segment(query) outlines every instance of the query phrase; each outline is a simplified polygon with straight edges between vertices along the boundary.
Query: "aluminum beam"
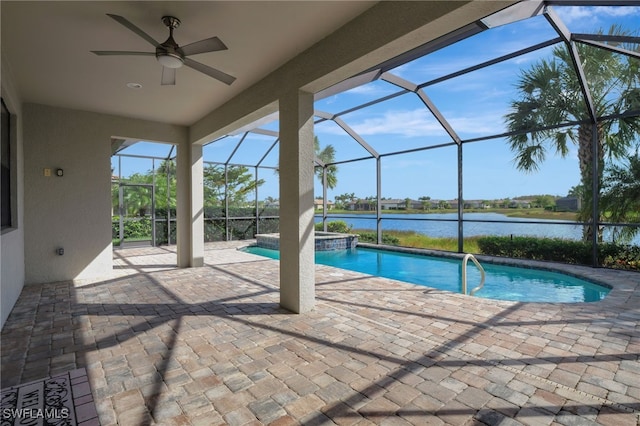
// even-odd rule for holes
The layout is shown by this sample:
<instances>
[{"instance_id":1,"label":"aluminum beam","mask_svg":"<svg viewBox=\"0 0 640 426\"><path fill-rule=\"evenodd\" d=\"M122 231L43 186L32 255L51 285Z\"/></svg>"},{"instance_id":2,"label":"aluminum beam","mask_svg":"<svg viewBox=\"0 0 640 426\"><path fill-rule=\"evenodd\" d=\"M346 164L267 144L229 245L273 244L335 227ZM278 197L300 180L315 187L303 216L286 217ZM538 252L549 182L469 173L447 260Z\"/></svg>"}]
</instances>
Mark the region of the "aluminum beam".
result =
<instances>
[{"instance_id":1,"label":"aluminum beam","mask_svg":"<svg viewBox=\"0 0 640 426\"><path fill-rule=\"evenodd\" d=\"M235 154L247 136L249 132L245 132L238 143L229 156L225 164L229 164L232 158Z\"/></svg>"},{"instance_id":2,"label":"aluminum beam","mask_svg":"<svg viewBox=\"0 0 640 426\"><path fill-rule=\"evenodd\" d=\"M572 40L571 33L554 11L550 7L546 7L545 10L544 15L547 20L565 42L569 51L574 68L578 77L580 86L588 111L592 123L597 122L597 115L594 103L587 82L587 80L578 51L575 44Z\"/></svg>"},{"instance_id":3,"label":"aluminum beam","mask_svg":"<svg viewBox=\"0 0 640 426\"><path fill-rule=\"evenodd\" d=\"M416 94L443 128L457 144L461 144L461 139L446 119L424 91L417 85L388 72L382 75L380 78L399 87L403 88Z\"/></svg>"},{"instance_id":4,"label":"aluminum beam","mask_svg":"<svg viewBox=\"0 0 640 426\"><path fill-rule=\"evenodd\" d=\"M602 43L595 41L574 37L574 40L581 43L592 46L604 49L614 53L622 54L628 56L633 57L640 60L640 52L633 51L615 46ZM640 38L637 43L640 43Z\"/></svg>"}]
</instances>

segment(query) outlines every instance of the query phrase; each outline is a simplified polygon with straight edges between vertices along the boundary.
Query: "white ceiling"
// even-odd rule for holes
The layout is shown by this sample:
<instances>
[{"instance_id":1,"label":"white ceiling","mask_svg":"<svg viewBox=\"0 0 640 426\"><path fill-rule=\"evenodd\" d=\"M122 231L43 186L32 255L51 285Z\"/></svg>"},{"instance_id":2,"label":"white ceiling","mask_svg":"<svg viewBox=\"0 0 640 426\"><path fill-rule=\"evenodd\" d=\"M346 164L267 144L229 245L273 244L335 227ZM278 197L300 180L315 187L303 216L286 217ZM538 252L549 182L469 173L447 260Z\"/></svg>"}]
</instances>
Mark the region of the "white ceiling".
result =
<instances>
[{"instance_id":1,"label":"white ceiling","mask_svg":"<svg viewBox=\"0 0 640 426\"><path fill-rule=\"evenodd\" d=\"M12 81L22 96L21 101L151 120L180 125L190 125L375 4L370 1L213 1L109 2L77 1L14 2L2 0L0 4L2 58L9 67ZM174 32L174 38L180 46L217 35L227 46L229 50L198 55L191 58L238 78L231 87L187 67L177 69L176 86L160 86L161 66L154 57L112 56L95 56L90 50L113 50L154 51L153 46L105 14L121 15L161 43L168 37L168 31L161 21L162 16L168 15L178 17L182 23ZM141 89L127 88L127 83L140 83Z\"/></svg>"}]
</instances>

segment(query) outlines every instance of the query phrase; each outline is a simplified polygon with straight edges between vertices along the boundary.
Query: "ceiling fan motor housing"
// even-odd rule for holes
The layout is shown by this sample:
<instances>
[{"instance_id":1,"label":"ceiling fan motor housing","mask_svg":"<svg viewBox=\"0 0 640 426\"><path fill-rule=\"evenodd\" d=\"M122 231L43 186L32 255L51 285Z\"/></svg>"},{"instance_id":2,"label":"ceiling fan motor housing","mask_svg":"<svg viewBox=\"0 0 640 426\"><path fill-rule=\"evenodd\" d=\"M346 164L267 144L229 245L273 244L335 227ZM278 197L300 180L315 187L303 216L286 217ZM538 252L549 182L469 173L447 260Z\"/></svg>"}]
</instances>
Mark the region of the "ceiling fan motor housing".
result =
<instances>
[{"instance_id":1,"label":"ceiling fan motor housing","mask_svg":"<svg viewBox=\"0 0 640 426\"><path fill-rule=\"evenodd\" d=\"M177 28L181 23L179 19L171 16L164 16L162 19L163 24L169 28L170 32L168 39L156 48L156 59L164 66L170 68L180 68L184 62L184 55L179 50L179 46L173 38L173 29Z\"/></svg>"}]
</instances>

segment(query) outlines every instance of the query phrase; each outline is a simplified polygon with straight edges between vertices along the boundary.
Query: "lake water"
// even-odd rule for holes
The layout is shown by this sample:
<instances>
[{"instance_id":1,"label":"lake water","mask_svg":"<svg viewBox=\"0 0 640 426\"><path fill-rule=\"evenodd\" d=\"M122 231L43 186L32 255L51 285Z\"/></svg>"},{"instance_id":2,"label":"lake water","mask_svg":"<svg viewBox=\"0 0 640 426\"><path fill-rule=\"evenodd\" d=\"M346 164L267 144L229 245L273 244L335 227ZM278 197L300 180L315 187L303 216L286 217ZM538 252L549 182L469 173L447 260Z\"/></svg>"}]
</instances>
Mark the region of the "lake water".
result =
<instances>
[{"instance_id":1,"label":"lake water","mask_svg":"<svg viewBox=\"0 0 640 426\"><path fill-rule=\"evenodd\" d=\"M516 218L497 213L465 213L463 217L467 222L463 223L463 233L465 237L482 235L515 236L531 236L577 240L582 239L582 225L573 223L559 224L552 220ZM389 230L413 231L433 237L457 237L457 213L409 214L390 214L384 213L382 217L382 231ZM376 229L376 220L375 214L328 214L328 220L342 220L349 224L353 229ZM636 235L633 244L640 245L640 235ZM322 221L322 215L315 215L316 223ZM525 223L533 220L538 221L545 224ZM605 240L609 239L606 230L605 231ZM488 221L490 222L468 222L469 221ZM506 222L492 222L490 221L506 221Z\"/></svg>"}]
</instances>

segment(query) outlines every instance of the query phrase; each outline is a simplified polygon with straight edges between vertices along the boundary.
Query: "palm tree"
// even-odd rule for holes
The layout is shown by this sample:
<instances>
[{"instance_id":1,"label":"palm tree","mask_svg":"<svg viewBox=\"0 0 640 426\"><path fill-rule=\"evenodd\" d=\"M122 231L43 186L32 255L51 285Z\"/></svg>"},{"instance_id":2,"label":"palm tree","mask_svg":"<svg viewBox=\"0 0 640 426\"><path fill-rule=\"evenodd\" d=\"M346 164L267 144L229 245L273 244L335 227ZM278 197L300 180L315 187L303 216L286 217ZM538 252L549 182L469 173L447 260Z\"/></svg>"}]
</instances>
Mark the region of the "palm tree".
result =
<instances>
[{"instance_id":1,"label":"palm tree","mask_svg":"<svg viewBox=\"0 0 640 426\"><path fill-rule=\"evenodd\" d=\"M337 195L334 197L336 202L336 208L341 209L346 209L348 206L348 204L356 199L355 193L343 193L345 194Z\"/></svg>"},{"instance_id":2,"label":"palm tree","mask_svg":"<svg viewBox=\"0 0 640 426\"><path fill-rule=\"evenodd\" d=\"M338 168L336 164L332 164L335 160L335 148L329 144L323 149L321 149L319 140L317 136L314 136L314 149L315 157L319 159L324 164L331 164L326 166L327 172L327 187L330 189L334 189L337 184L337 174ZM315 166L314 170L317 177L321 184L323 184L323 167L319 166ZM279 172L279 166L275 171L277 175Z\"/></svg>"},{"instance_id":3,"label":"palm tree","mask_svg":"<svg viewBox=\"0 0 640 426\"><path fill-rule=\"evenodd\" d=\"M335 148L329 144L323 149L321 149L319 140L317 136L314 137L314 149L316 157L325 164L331 164L326 167L327 171L327 187L332 190L337 184L337 173L338 169L336 165L332 164L335 160ZM317 167L315 171L318 178L321 183L323 180L323 167Z\"/></svg>"},{"instance_id":4,"label":"palm tree","mask_svg":"<svg viewBox=\"0 0 640 426\"><path fill-rule=\"evenodd\" d=\"M606 169L603 181L603 194L601 198L601 203L604 214L610 221L619 223L624 222L640 222L640 156L638 150L634 155L629 156L624 163L611 165ZM629 242L640 230L640 228L635 228L627 227L615 229L613 236L615 241Z\"/></svg>"},{"instance_id":5,"label":"palm tree","mask_svg":"<svg viewBox=\"0 0 640 426\"><path fill-rule=\"evenodd\" d=\"M138 217L143 217L151 214L152 194L150 188L136 185L151 185L152 181L151 170L144 173L135 173L126 178L122 178L120 183L125 185L125 189L123 193L123 212L125 216ZM114 189L111 196L115 195Z\"/></svg>"},{"instance_id":6,"label":"palm tree","mask_svg":"<svg viewBox=\"0 0 640 426\"><path fill-rule=\"evenodd\" d=\"M163 160L159 167L156 170L156 175L154 180L155 200L155 205L157 210L164 210L166 215L168 210L175 213L176 205L175 189L176 187L176 163L172 160Z\"/></svg>"},{"instance_id":7,"label":"palm tree","mask_svg":"<svg viewBox=\"0 0 640 426\"><path fill-rule=\"evenodd\" d=\"M515 161L518 169L529 172L538 170L539 166L551 150L565 158L568 154L570 141L577 145L581 181L579 186L583 195L582 210L578 216L585 224L592 220L592 202L591 197L594 178L601 181L605 157L618 158L627 154L630 146L640 132L640 118L637 114L614 120L598 121L596 127L591 123L584 95L568 49L564 45L554 48L551 58L540 60L529 69L523 71L516 86L521 98L511 102L511 112L505 116L509 131L515 133L509 137L510 148L516 155ZM640 61L630 56L617 55L593 46L577 44L577 49L588 85L596 117L601 117L640 110ZM593 137L597 135L598 169L597 176L593 177ZM609 31L609 35L619 36L626 35L620 28L614 26ZM590 239L592 234L591 226L585 225L582 238ZM557 127L570 122L578 122L577 127ZM595 128L598 135L593 134Z\"/></svg>"}]
</instances>

